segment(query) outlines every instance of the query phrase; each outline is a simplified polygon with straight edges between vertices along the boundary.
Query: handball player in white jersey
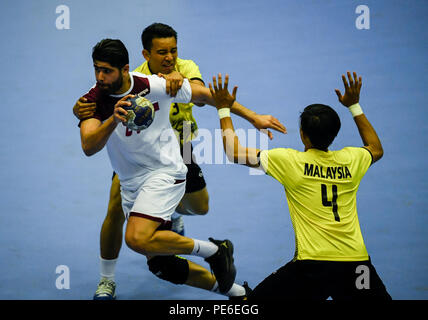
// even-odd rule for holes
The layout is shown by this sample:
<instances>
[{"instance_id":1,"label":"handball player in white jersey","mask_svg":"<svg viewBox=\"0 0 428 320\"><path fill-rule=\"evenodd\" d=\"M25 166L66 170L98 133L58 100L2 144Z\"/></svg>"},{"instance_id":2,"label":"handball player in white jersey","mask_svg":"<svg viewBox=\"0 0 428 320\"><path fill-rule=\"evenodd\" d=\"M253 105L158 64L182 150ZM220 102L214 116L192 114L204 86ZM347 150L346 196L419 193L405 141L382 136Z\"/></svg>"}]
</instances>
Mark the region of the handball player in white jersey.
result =
<instances>
[{"instance_id":1,"label":"handball player in white jersey","mask_svg":"<svg viewBox=\"0 0 428 320\"><path fill-rule=\"evenodd\" d=\"M203 241L182 236L170 230L171 218L185 191L185 182L187 169L180 154L180 148L169 121L169 113L171 102L186 103L190 102L215 104L208 88L185 81L174 99L166 94L166 81L162 78L129 72L129 61L127 49L120 40L103 39L94 47L92 55L97 83L84 97L90 102L96 102L96 111L93 117L81 121L80 126L82 148L88 157L100 151L106 144L109 157L114 171L118 174L121 185L122 204L127 220L125 241L132 250L147 256L150 271L160 278L176 284L185 284L221 293L233 297L242 297L246 295L245 288L234 283L236 272L233 256L233 244L228 240L217 240ZM123 107L131 104L125 99L137 93L151 101L155 109L154 121L149 128L141 131L131 131L124 125L126 112ZM206 269L186 259L180 258L177 254L201 256L209 263L214 275Z\"/></svg>"}]
</instances>

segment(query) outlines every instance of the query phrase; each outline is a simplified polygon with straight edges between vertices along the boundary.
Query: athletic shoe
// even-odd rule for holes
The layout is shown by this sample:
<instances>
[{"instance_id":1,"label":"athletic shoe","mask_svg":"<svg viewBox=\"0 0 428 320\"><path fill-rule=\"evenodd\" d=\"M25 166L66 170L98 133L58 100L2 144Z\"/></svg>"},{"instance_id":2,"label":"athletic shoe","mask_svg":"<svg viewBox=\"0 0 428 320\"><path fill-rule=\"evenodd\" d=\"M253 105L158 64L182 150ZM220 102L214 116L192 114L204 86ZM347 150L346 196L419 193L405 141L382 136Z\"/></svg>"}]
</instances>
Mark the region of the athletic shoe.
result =
<instances>
[{"instance_id":1,"label":"athletic shoe","mask_svg":"<svg viewBox=\"0 0 428 320\"><path fill-rule=\"evenodd\" d=\"M251 289L246 281L245 280L243 286L245 290L245 295L241 296L233 296L229 297L229 300L234 301L243 301L247 300L248 296L252 291L252 289Z\"/></svg>"},{"instance_id":2,"label":"athletic shoe","mask_svg":"<svg viewBox=\"0 0 428 320\"><path fill-rule=\"evenodd\" d=\"M114 300L116 299L115 290L116 286L114 281L106 279L107 278L102 278L100 282L93 298L93 300Z\"/></svg>"},{"instance_id":3,"label":"athletic shoe","mask_svg":"<svg viewBox=\"0 0 428 320\"><path fill-rule=\"evenodd\" d=\"M180 235L183 236L184 236L185 232L184 228L184 224L182 215L180 215L176 218L172 218L171 220L172 224L171 231L175 232Z\"/></svg>"},{"instance_id":4,"label":"athletic shoe","mask_svg":"<svg viewBox=\"0 0 428 320\"><path fill-rule=\"evenodd\" d=\"M222 241L210 238L208 239L219 247L218 251L213 255L204 260L209 263L212 271L214 274L217 280L220 292L224 294L230 290L234 283L236 275L236 269L234 265L233 250L233 245L231 241L226 239Z\"/></svg>"}]
</instances>

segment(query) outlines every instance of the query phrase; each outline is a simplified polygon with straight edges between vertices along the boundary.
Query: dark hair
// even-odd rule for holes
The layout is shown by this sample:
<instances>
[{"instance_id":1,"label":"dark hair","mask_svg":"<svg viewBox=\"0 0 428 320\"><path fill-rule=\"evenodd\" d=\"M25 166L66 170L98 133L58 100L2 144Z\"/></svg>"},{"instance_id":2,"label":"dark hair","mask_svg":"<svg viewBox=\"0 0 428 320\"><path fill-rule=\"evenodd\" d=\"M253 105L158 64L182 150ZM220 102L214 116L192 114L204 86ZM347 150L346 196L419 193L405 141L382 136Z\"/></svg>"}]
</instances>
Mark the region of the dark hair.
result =
<instances>
[{"instance_id":1,"label":"dark hair","mask_svg":"<svg viewBox=\"0 0 428 320\"><path fill-rule=\"evenodd\" d=\"M141 35L141 39L142 43L144 49L150 51L152 47L152 40L155 38L165 38L174 37L177 41L177 32L171 27L165 24L159 23L154 23L144 29Z\"/></svg>"},{"instance_id":2,"label":"dark hair","mask_svg":"<svg viewBox=\"0 0 428 320\"><path fill-rule=\"evenodd\" d=\"M300 125L302 130L309 138L314 148L322 150L326 150L336 137L340 129L341 125L340 119L337 113L329 106L321 104L313 104L306 107L300 116Z\"/></svg>"},{"instance_id":3,"label":"dark hair","mask_svg":"<svg viewBox=\"0 0 428 320\"><path fill-rule=\"evenodd\" d=\"M129 64L129 55L127 50L124 44L120 40L114 39L104 39L99 42L93 47L92 55L92 59L104 62L108 62L112 66L121 69L127 64Z\"/></svg>"}]
</instances>

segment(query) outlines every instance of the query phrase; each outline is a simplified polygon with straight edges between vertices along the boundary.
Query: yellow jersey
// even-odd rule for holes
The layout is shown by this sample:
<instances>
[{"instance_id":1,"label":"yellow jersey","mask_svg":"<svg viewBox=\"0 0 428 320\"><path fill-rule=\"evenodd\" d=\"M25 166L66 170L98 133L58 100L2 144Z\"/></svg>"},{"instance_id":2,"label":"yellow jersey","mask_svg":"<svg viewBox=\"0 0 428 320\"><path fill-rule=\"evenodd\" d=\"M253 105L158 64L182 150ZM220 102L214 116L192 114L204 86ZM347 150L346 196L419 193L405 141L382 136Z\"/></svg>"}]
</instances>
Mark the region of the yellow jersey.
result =
<instances>
[{"instance_id":1,"label":"yellow jersey","mask_svg":"<svg viewBox=\"0 0 428 320\"><path fill-rule=\"evenodd\" d=\"M284 186L292 223L295 231L295 239L296 247L294 260L357 261L369 260L368 254L363 239L359 223L357 212L356 194L361 180L372 162L372 155L366 148L347 147L341 150L325 152L317 149L310 149L305 152L282 148L260 151L260 162L266 173L276 179Z\"/></svg>"},{"instance_id":2,"label":"yellow jersey","mask_svg":"<svg viewBox=\"0 0 428 320\"><path fill-rule=\"evenodd\" d=\"M184 104L182 103L172 103L170 110L170 122L182 146L184 140L188 142L194 139L197 135L197 124L192 112L193 103ZM196 79L203 82L199 67L191 60L186 60L177 58L174 70L178 71L186 78L190 80ZM148 75L152 74L147 61L146 61L133 71ZM190 135L184 139L184 131L183 127L185 122L190 128Z\"/></svg>"}]
</instances>

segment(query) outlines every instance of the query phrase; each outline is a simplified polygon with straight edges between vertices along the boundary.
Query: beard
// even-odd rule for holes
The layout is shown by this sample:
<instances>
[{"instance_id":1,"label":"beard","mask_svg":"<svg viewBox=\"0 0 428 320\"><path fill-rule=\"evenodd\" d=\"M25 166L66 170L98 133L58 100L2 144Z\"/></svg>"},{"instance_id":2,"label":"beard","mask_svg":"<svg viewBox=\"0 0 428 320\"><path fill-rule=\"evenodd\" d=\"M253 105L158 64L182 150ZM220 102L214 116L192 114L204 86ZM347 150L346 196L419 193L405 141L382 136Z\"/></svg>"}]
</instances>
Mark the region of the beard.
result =
<instances>
[{"instance_id":1,"label":"beard","mask_svg":"<svg viewBox=\"0 0 428 320\"><path fill-rule=\"evenodd\" d=\"M104 84L98 83L99 86L101 90L108 94L113 94L119 90L122 86L123 82L123 78L122 75L120 75L117 80L110 84Z\"/></svg>"}]
</instances>

